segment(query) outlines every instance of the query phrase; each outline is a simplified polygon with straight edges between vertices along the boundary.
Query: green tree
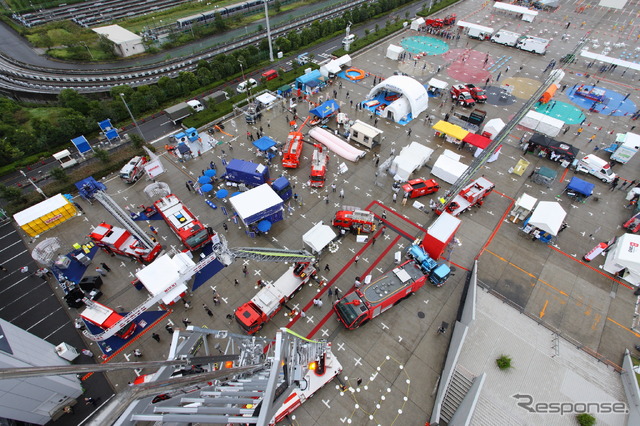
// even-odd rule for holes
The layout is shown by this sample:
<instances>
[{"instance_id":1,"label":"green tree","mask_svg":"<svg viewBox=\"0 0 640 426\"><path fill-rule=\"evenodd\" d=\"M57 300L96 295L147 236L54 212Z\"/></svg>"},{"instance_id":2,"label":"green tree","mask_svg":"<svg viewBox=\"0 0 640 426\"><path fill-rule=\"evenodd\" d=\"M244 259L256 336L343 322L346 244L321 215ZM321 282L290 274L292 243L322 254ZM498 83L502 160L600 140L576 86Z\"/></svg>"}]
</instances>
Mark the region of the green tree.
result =
<instances>
[{"instance_id":1,"label":"green tree","mask_svg":"<svg viewBox=\"0 0 640 426\"><path fill-rule=\"evenodd\" d=\"M57 167L50 170L50 172L51 176L57 181L62 182L66 182L70 179L66 171L61 167Z\"/></svg>"},{"instance_id":2,"label":"green tree","mask_svg":"<svg viewBox=\"0 0 640 426\"><path fill-rule=\"evenodd\" d=\"M107 57L115 57L115 51L113 42L111 42L108 38L103 35L100 35L98 39L97 46L98 50L102 51Z\"/></svg>"},{"instance_id":3,"label":"green tree","mask_svg":"<svg viewBox=\"0 0 640 426\"><path fill-rule=\"evenodd\" d=\"M52 38L47 34L49 33L44 33L40 35L40 37L39 41L40 45L47 49L48 52L54 45L54 42Z\"/></svg>"},{"instance_id":4,"label":"green tree","mask_svg":"<svg viewBox=\"0 0 640 426\"><path fill-rule=\"evenodd\" d=\"M111 160L109 152L103 149L97 148L95 149L94 150L94 154L96 158L98 158L101 162L106 164L110 162Z\"/></svg>"},{"instance_id":5,"label":"green tree","mask_svg":"<svg viewBox=\"0 0 640 426\"><path fill-rule=\"evenodd\" d=\"M593 416L587 413L583 413L576 415L576 419L579 425L582 426L592 426L596 424L596 418Z\"/></svg>"},{"instance_id":6,"label":"green tree","mask_svg":"<svg viewBox=\"0 0 640 426\"><path fill-rule=\"evenodd\" d=\"M220 33L226 30L228 26L226 22L218 12L214 16L214 27L216 31L216 32Z\"/></svg>"},{"instance_id":7,"label":"green tree","mask_svg":"<svg viewBox=\"0 0 640 426\"><path fill-rule=\"evenodd\" d=\"M182 89L182 93L186 95L190 92L200 87L197 78L192 72L186 71L184 72L180 72L177 79L179 84Z\"/></svg>"},{"instance_id":8,"label":"green tree","mask_svg":"<svg viewBox=\"0 0 640 426\"><path fill-rule=\"evenodd\" d=\"M173 79L166 76L162 76L158 81L158 87L165 93L168 98L173 98L177 97L180 93L180 87L178 83Z\"/></svg>"},{"instance_id":9,"label":"green tree","mask_svg":"<svg viewBox=\"0 0 640 426\"><path fill-rule=\"evenodd\" d=\"M140 148L145 145L145 142L141 136L135 133L129 134L131 142L134 147L139 149Z\"/></svg>"},{"instance_id":10,"label":"green tree","mask_svg":"<svg viewBox=\"0 0 640 426\"><path fill-rule=\"evenodd\" d=\"M280 13L281 11L282 5L280 1L278 0L276 0L273 7L276 14Z\"/></svg>"},{"instance_id":11,"label":"green tree","mask_svg":"<svg viewBox=\"0 0 640 426\"><path fill-rule=\"evenodd\" d=\"M3 163L7 164L19 158L23 155L23 152L17 147L15 143L11 143L5 136L0 142L0 158L3 162Z\"/></svg>"},{"instance_id":12,"label":"green tree","mask_svg":"<svg viewBox=\"0 0 640 426\"><path fill-rule=\"evenodd\" d=\"M11 203L25 202L25 198L22 192L19 188L11 186L7 186L0 184L0 198L1 198Z\"/></svg>"},{"instance_id":13,"label":"green tree","mask_svg":"<svg viewBox=\"0 0 640 426\"><path fill-rule=\"evenodd\" d=\"M58 101L60 105L66 108L70 108L74 110L83 114L88 114L90 109L89 102L86 97L82 95L76 91L72 89L63 89L58 96Z\"/></svg>"}]
</instances>

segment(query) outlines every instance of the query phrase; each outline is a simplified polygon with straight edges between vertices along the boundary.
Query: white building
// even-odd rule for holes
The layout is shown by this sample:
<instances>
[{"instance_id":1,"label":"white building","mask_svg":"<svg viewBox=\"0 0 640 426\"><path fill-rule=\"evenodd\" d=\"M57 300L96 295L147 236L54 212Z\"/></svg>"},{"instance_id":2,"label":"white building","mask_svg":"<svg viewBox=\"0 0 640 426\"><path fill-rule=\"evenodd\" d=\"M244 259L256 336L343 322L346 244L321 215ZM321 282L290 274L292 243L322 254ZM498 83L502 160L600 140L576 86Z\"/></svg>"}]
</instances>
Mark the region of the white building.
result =
<instances>
[{"instance_id":1,"label":"white building","mask_svg":"<svg viewBox=\"0 0 640 426\"><path fill-rule=\"evenodd\" d=\"M79 380L73 375L52 375L45 376L0 380L0 417L35 424L44 424L48 422L67 405L80 396L83 391ZM0 368L5 369L34 367L41 366L62 366L70 364L58 355L55 346L15 326L4 320L0 319Z\"/></svg>"},{"instance_id":2,"label":"white building","mask_svg":"<svg viewBox=\"0 0 640 426\"><path fill-rule=\"evenodd\" d=\"M121 27L118 25L110 25L104 27L94 28L93 31L104 36L114 44L115 52L118 56L126 57L146 52L142 42L142 38L134 33Z\"/></svg>"}]
</instances>

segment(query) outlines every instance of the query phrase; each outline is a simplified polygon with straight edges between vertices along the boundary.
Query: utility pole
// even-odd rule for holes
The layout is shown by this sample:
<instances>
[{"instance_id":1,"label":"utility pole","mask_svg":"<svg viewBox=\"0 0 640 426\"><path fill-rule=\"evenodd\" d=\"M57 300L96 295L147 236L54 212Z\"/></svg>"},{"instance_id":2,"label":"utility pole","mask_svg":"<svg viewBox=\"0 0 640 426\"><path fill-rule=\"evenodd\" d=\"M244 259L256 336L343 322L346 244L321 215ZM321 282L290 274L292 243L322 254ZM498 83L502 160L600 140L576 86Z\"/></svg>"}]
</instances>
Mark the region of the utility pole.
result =
<instances>
[{"instance_id":1,"label":"utility pole","mask_svg":"<svg viewBox=\"0 0 640 426\"><path fill-rule=\"evenodd\" d=\"M267 33L267 37L269 49L269 54L270 62L274 62L273 49L272 44L270 27L269 20L269 14L268 9L267 0L263 0L265 9L265 14Z\"/></svg>"}]
</instances>

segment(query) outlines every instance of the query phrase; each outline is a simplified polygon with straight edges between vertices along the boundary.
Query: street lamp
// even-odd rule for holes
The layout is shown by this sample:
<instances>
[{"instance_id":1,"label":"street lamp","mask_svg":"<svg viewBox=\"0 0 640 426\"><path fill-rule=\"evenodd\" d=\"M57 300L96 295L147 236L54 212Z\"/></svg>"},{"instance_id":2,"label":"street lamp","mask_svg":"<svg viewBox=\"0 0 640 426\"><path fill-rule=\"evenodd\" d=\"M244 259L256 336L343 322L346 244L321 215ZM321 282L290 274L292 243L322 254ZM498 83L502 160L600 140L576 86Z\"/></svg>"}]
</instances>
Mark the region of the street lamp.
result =
<instances>
[{"instance_id":1,"label":"street lamp","mask_svg":"<svg viewBox=\"0 0 640 426\"><path fill-rule=\"evenodd\" d=\"M23 170L20 170L20 173L34 186L35 190L39 193L46 199L48 199L48 198L42 189L37 186L35 182L31 179L27 177L27 176Z\"/></svg>"},{"instance_id":2,"label":"street lamp","mask_svg":"<svg viewBox=\"0 0 640 426\"><path fill-rule=\"evenodd\" d=\"M85 42L80 42L80 44L84 45L84 46L87 50L91 58L94 59L94 58L91 51Z\"/></svg>"},{"instance_id":3,"label":"street lamp","mask_svg":"<svg viewBox=\"0 0 640 426\"><path fill-rule=\"evenodd\" d=\"M122 93L120 93L120 96L132 120L135 126L138 131L144 142L146 142L146 139L141 129L138 125L130 109L129 108L127 103L125 99L125 95Z\"/></svg>"},{"instance_id":4,"label":"street lamp","mask_svg":"<svg viewBox=\"0 0 640 426\"><path fill-rule=\"evenodd\" d=\"M267 0L263 0L265 9L265 14L267 33L268 44L269 48L269 52L270 62L274 61L272 44L270 28L269 21L269 16L268 9Z\"/></svg>"}]
</instances>

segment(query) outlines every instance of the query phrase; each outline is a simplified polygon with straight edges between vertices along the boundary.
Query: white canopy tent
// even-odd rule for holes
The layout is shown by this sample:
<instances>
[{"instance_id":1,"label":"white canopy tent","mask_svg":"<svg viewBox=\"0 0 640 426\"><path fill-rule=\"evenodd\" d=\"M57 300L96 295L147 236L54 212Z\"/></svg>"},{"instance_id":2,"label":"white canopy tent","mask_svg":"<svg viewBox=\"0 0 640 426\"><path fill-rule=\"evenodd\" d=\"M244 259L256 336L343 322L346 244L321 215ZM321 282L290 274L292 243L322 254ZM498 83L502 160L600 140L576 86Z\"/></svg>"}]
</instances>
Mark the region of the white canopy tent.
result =
<instances>
[{"instance_id":1,"label":"white canopy tent","mask_svg":"<svg viewBox=\"0 0 640 426\"><path fill-rule=\"evenodd\" d=\"M324 77L328 77L336 74L340 72L343 66L351 66L351 57L347 54L346 54L338 58L330 61L324 65L320 67L320 72Z\"/></svg>"},{"instance_id":2,"label":"white canopy tent","mask_svg":"<svg viewBox=\"0 0 640 426\"><path fill-rule=\"evenodd\" d=\"M597 60L605 63L614 64L618 66L636 71L640 71L640 64L604 55L591 52L583 49L580 53L580 55L586 58Z\"/></svg>"},{"instance_id":3,"label":"white canopy tent","mask_svg":"<svg viewBox=\"0 0 640 426\"><path fill-rule=\"evenodd\" d=\"M371 89L366 98L373 99L379 92L392 92L402 95L399 99L390 104L384 111L384 116L398 122L405 118L409 112L415 120L424 110L428 109L428 93L424 86L419 82L413 78L406 76L400 76L394 75L384 80Z\"/></svg>"},{"instance_id":4,"label":"white canopy tent","mask_svg":"<svg viewBox=\"0 0 640 426\"><path fill-rule=\"evenodd\" d=\"M431 174L444 181L450 184L454 184L461 175L467 170L468 166L460 162L461 156L449 150L445 149L443 153L438 158L432 167Z\"/></svg>"},{"instance_id":5,"label":"white canopy tent","mask_svg":"<svg viewBox=\"0 0 640 426\"><path fill-rule=\"evenodd\" d=\"M505 123L502 119L498 118L494 118L486 122L484 126L482 131L482 135L486 136L493 140L501 130L505 127Z\"/></svg>"},{"instance_id":6,"label":"white canopy tent","mask_svg":"<svg viewBox=\"0 0 640 426\"><path fill-rule=\"evenodd\" d=\"M532 22L534 18L538 15L538 11L531 10L525 7L499 2L494 2L494 8L501 10L505 10L513 13L522 14L522 18L521 19L528 22Z\"/></svg>"},{"instance_id":7,"label":"white canopy tent","mask_svg":"<svg viewBox=\"0 0 640 426\"><path fill-rule=\"evenodd\" d=\"M566 216L566 212L558 202L540 201L531 216L528 222L529 225L536 227L549 234L556 236Z\"/></svg>"},{"instance_id":8,"label":"white canopy tent","mask_svg":"<svg viewBox=\"0 0 640 426\"><path fill-rule=\"evenodd\" d=\"M434 151L432 149L420 144L416 142L413 142L409 145L404 147L398 156L394 158L388 171L394 176L394 180L399 181L407 181L412 173L426 164Z\"/></svg>"},{"instance_id":9,"label":"white canopy tent","mask_svg":"<svg viewBox=\"0 0 640 426\"><path fill-rule=\"evenodd\" d=\"M394 60L398 60L400 56L405 50L400 46L394 45L395 44L390 44L387 49L386 56L388 58Z\"/></svg>"},{"instance_id":10,"label":"white canopy tent","mask_svg":"<svg viewBox=\"0 0 640 426\"><path fill-rule=\"evenodd\" d=\"M421 17L420 18L414 19L411 23L410 29L413 30L419 30L425 23L425 19Z\"/></svg>"},{"instance_id":11,"label":"white canopy tent","mask_svg":"<svg viewBox=\"0 0 640 426\"><path fill-rule=\"evenodd\" d=\"M311 249L314 254L320 253L327 245L337 237L337 235L330 225L324 225L322 221L314 226L302 236L303 243Z\"/></svg>"},{"instance_id":12,"label":"white canopy tent","mask_svg":"<svg viewBox=\"0 0 640 426\"><path fill-rule=\"evenodd\" d=\"M196 265L188 253L178 253L172 258L167 254L160 256L153 262L136 273L136 276L152 296L165 293L162 299L162 303L169 305L180 299L182 294L186 293L188 289L182 277L187 270Z\"/></svg>"},{"instance_id":13,"label":"white canopy tent","mask_svg":"<svg viewBox=\"0 0 640 426\"><path fill-rule=\"evenodd\" d=\"M256 101L257 100L265 106L269 106L276 102L278 98L270 93L267 92L260 95L256 97Z\"/></svg>"},{"instance_id":14,"label":"white canopy tent","mask_svg":"<svg viewBox=\"0 0 640 426\"><path fill-rule=\"evenodd\" d=\"M448 83L441 80L435 78L431 78L428 83L429 86L438 89L442 90L446 90L447 89L449 85Z\"/></svg>"},{"instance_id":15,"label":"white canopy tent","mask_svg":"<svg viewBox=\"0 0 640 426\"><path fill-rule=\"evenodd\" d=\"M640 235L626 233L617 239L613 246L609 250L603 268L606 271L613 274L619 273L624 280L636 286L640 285Z\"/></svg>"},{"instance_id":16,"label":"white canopy tent","mask_svg":"<svg viewBox=\"0 0 640 426\"><path fill-rule=\"evenodd\" d=\"M551 137L555 137L559 134L565 123L564 121L560 120L538 112L530 110L520 122L519 124L527 128L544 134Z\"/></svg>"}]
</instances>

